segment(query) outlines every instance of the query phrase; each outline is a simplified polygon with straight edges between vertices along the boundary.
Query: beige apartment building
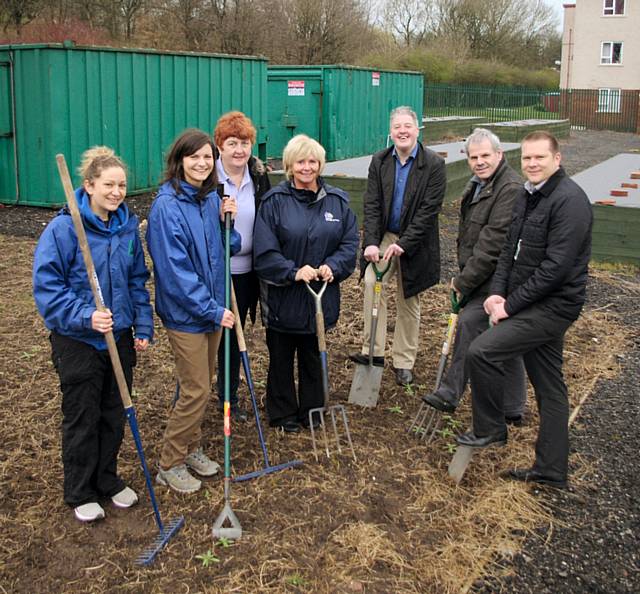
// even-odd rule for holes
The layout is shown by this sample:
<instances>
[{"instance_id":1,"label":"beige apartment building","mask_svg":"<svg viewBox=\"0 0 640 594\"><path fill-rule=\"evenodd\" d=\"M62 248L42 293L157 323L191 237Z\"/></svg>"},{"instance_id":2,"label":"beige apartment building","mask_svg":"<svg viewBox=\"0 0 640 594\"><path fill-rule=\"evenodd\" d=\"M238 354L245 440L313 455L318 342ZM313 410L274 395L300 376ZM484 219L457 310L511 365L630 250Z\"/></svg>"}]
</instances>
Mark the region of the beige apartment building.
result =
<instances>
[{"instance_id":1,"label":"beige apartment building","mask_svg":"<svg viewBox=\"0 0 640 594\"><path fill-rule=\"evenodd\" d=\"M564 89L598 89L600 93L600 111L617 111L621 90L640 89L640 0L578 0L564 5L564 18L560 86Z\"/></svg>"}]
</instances>

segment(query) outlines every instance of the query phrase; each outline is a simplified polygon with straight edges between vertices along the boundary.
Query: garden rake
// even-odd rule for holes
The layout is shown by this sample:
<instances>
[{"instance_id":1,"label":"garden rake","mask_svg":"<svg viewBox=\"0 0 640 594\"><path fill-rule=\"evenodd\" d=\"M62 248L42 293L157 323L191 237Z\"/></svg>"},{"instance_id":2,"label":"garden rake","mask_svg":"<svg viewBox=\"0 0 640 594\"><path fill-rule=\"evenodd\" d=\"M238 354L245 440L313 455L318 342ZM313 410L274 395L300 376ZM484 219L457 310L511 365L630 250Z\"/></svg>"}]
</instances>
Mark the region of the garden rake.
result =
<instances>
[{"instance_id":1,"label":"garden rake","mask_svg":"<svg viewBox=\"0 0 640 594\"><path fill-rule=\"evenodd\" d=\"M231 466L230 458L231 454L231 417L230 394L230 328L224 328L224 455L224 508L213 523L212 534L215 539L239 540L242 536L242 527L230 504ZM230 245L231 213L225 213L225 308L230 309L231 294ZM218 195L223 197L222 186L218 186Z\"/></svg>"},{"instance_id":2,"label":"garden rake","mask_svg":"<svg viewBox=\"0 0 640 594\"><path fill-rule=\"evenodd\" d=\"M146 463L135 412L123 371L113 333L110 331L104 335L106 340L113 370L141 464L159 532L152 545L145 549L136 559L137 563L145 565L152 563L159 552L180 529L184 524L184 517L181 516L163 524L156 499L150 474ZM93 261L67 167L64 155L58 154L56 159L60 176L84 261L96 306L99 311L105 311L105 304L94 266Z\"/></svg>"},{"instance_id":3,"label":"garden rake","mask_svg":"<svg viewBox=\"0 0 640 594\"><path fill-rule=\"evenodd\" d=\"M264 463L264 468L242 475L234 477L234 482L245 481L282 470L302 465L302 460L295 460L273 466L270 464L266 444L263 434L251 371L249 359L241 323L234 291L232 285L231 290L231 296L232 310L236 319L235 324L236 335L239 347L240 354L253 408L258 435L263 455Z\"/></svg>"},{"instance_id":4,"label":"garden rake","mask_svg":"<svg viewBox=\"0 0 640 594\"><path fill-rule=\"evenodd\" d=\"M343 405L329 405L329 381L327 352L322 304L322 296L327 287L327 281L324 282L320 290L316 293L309 283L305 283L314 300L316 315L316 330L322 370L322 381L324 400L324 405L309 410L308 417L315 459L318 461L318 456L314 423L315 419L319 419L324 441L326 454L330 459L329 442L326 429L325 418L326 412L330 415L337 446L338 452L342 453L337 423L337 415L341 417L343 423L347 441L355 461L356 457L352 442L346 412Z\"/></svg>"},{"instance_id":5,"label":"garden rake","mask_svg":"<svg viewBox=\"0 0 640 594\"><path fill-rule=\"evenodd\" d=\"M375 262L371 262L375 275L375 279L371 318L368 360L368 365L356 364L349 396L349 403L358 404L365 407L375 407L378 401L383 372L383 368L374 366L373 363L375 340L378 318L378 311L381 295L383 278L391 266L391 257L383 269L379 269Z\"/></svg>"},{"instance_id":6,"label":"garden rake","mask_svg":"<svg viewBox=\"0 0 640 594\"><path fill-rule=\"evenodd\" d=\"M441 354L438 366L434 391L439 388L444 372L448 357L452 349L455 338L459 314L460 309L466 305L467 300L464 296L459 302L455 291L451 290L450 296L451 308L451 312L449 317L446 336L442 346ZM419 439L426 440L426 443L430 443L436 435L441 423L443 417L442 413L425 402L421 402L420 407L408 431L415 434Z\"/></svg>"}]
</instances>

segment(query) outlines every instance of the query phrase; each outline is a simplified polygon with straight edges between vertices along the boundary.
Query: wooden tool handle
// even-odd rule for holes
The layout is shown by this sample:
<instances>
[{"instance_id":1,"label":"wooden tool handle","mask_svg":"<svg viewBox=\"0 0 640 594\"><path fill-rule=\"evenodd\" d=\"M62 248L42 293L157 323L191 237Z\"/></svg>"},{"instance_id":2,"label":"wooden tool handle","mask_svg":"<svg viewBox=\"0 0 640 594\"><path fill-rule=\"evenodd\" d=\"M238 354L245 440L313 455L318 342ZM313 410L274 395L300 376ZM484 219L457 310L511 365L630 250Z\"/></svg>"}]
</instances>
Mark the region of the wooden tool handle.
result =
<instances>
[{"instance_id":1,"label":"wooden tool handle","mask_svg":"<svg viewBox=\"0 0 640 594\"><path fill-rule=\"evenodd\" d=\"M232 311L235 317L235 321L234 325L238 344L240 352L246 352L246 345L243 331L234 290L232 282L231 285L231 301Z\"/></svg>"},{"instance_id":2,"label":"wooden tool handle","mask_svg":"<svg viewBox=\"0 0 640 594\"><path fill-rule=\"evenodd\" d=\"M60 177L63 187L84 261L95 303L97 309L102 312L106 310L94 266L85 231L68 170L64 155L57 154L56 159ZM106 340L109 354L123 404L125 409L132 407L132 402L121 364L113 332L109 331L104 335Z\"/></svg>"}]
</instances>

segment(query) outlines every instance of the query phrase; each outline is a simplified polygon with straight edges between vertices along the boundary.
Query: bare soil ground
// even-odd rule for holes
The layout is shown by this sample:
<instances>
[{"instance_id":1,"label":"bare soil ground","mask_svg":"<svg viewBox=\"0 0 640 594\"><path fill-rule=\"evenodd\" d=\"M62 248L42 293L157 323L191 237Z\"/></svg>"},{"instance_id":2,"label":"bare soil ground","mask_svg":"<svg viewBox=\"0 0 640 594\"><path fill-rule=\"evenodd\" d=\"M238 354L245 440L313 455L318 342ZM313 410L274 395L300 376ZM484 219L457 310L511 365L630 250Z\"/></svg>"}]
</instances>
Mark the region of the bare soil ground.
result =
<instances>
[{"instance_id":1,"label":"bare soil ground","mask_svg":"<svg viewBox=\"0 0 640 594\"><path fill-rule=\"evenodd\" d=\"M359 347L362 324L360 287L353 276L344 284L343 313L338 328L328 336L332 398L347 406L358 462L343 454L314 461L308 432L292 437L265 428L272 464L299 457L304 466L232 486L232 506L243 526L244 538L231 546L213 542L210 527L222 508L222 480L208 479L200 493L183 497L159 487L156 492L165 520L184 514L187 523L150 568L135 567L133 560L157 535L133 443L128 432L119 463L122 475L141 495L141 505L126 511L106 506L107 520L90 526L80 525L62 501L60 447L60 397L45 330L31 299L30 269L35 239L52 213L43 209L0 208L0 406L5 410L0 421L0 592L435 592L635 592L640 591L637 432L640 411L638 403L639 319L637 308L640 279L636 272L596 270L590 280L589 306L567 336L565 370L573 409L586 399L572 427L571 490L563 494L502 481L499 471L531 461L537 421L534 411L527 426L511 431L508 447L478 454L459 488L445 477L452 437L442 436L428 448L405 433L422 395L432 385L447 318L447 292L443 284L423 294L423 320L415 391L397 388L390 370L385 370L381 399L376 410L361 410L346 404L352 370L345 356ZM149 465L154 468L175 382L171 355L162 327L157 327L157 344L140 358L134 382L134 398ZM637 135L582 132L562 145L572 174L571 150L578 165L595 163L628 147L640 147ZM241 474L262 466L254 425L233 426L233 474ZM248 346L259 399L263 399L267 357L261 326L247 329ZM447 206L443 215L444 279L452 268L456 221L455 206ZM217 460L222 458L222 422L212 406L205 423L206 448ZM150 198L128 200L143 217ZM471 418L467 402L455 416L465 427Z\"/></svg>"}]
</instances>

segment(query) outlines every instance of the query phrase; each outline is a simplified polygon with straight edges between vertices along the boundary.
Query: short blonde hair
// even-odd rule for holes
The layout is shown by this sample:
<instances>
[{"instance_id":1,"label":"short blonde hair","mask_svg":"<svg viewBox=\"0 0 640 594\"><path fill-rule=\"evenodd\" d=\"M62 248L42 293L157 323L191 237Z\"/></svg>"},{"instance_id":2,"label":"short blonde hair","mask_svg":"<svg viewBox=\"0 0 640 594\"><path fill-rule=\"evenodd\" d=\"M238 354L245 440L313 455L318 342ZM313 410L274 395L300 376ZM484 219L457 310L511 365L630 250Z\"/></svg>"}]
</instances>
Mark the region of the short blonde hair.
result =
<instances>
[{"instance_id":1,"label":"short blonde hair","mask_svg":"<svg viewBox=\"0 0 640 594\"><path fill-rule=\"evenodd\" d=\"M326 153L324 148L315 140L304 134L300 134L293 137L287 144L283 153L283 165L287 179L290 180L293 178L293 167L294 163L302 159L311 157L319 161L320 165L318 175L321 175L326 163Z\"/></svg>"}]
</instances>

